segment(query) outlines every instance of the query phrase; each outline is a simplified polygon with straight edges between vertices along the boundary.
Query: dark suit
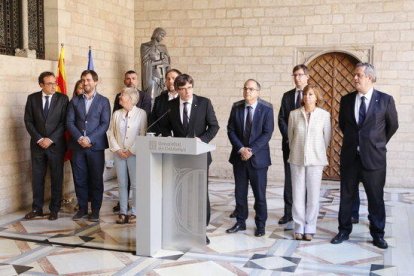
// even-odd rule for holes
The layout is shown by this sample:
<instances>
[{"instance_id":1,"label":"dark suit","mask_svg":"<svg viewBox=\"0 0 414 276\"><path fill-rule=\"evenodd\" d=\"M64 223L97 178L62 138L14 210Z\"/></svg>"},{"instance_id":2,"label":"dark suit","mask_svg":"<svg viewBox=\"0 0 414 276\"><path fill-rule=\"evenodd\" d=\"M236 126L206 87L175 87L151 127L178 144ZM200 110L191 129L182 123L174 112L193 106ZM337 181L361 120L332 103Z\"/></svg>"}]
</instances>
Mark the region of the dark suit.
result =
<instances>
[{"instance_id":1,"label":"dark suit","mask_svg":"<svg viewBox=\"0 0 414 276\"><path fill-rule=\"evenodd\" d=\"M281 104L278 116L278 124L280 132L282 136L282 145L284 168L284 205L284 215L288 217L292 217L292 205L293 201L292 194L292 190L291 175L290 166L287 160L288 160L290 152L288 138L288 120L290 112L295 109L295 93L296 89L292 89L291 91L285 92L282 98Z\"/></svg>"},{"instance_id":2,"label":"dark suit","mask_svg":"<svg viewBox=\"0 0 414 276\"><path fill-rule=\"evenodd\" d=\"M51 212L58 212L60 208L62 192L63 176L63 167L65 148L65 141L64 136L66 113L68 102L68 97L60 93L54 93L50 102L47 118L45 118L43 114L42 91L31 94L28 96L25 109L24 120L27 130L31 137L30 145L32 165L32 180L33 200L32 209L36 211L42 211L44 200L44 180L48 165L50 169L51 183L51 201L49 207ZM48 138L54 142L46 149L41 148L37 143L42 138Z\"/></svg>"},{"instance_id":3,"label":"dark suit","mask_svg":"<svg viewBox=\"0 0 414 276\"><path fill-rule=\"evenodd\" d=\"M151 111L151 98L150 94L143 91L137 90L139 94L139 99L137 104L136 105L137 107L142 109L146 111L148 117ZM118 93L115 98L113 110L113 112L122 108L122 107L119 103L119 97L121 93Z\"/></svg>"},{"instance_id":4,"label":"dark suit","mask_svg":"<svg viewBox=\"0 0 414 276\"><path fill-rule=\"evenodd\" d=\"M160 94L160 95L155 98L153 107L150 116L149 121L149 125L153 124L153 123L167 112L168 108L169 97L167 89ZM153 125L148 131L153 132L158 136L161 132L161 125L165 125L167 122L167 116L165 115L162 119Z\"/></svg>"},{"instance_id":5,"label":"dark suit","mask_svg":"<svg viewBox=\"0 0 414 276\"><path fill-rule=\"evenodd\" d=\"M374 89L366 115L363 124L359 127L355 117L355 104L357 92L351 93L342 97L340 106L339 119L339 125L343 135L343 141L340 160L341 186L339 218L339 231L348 234L352 231L351 214L351 209L352 203L358 191L359 179L363 183L368 200L368 206L370 226L370 232L373 238L383 238L384 234L385 220L385 209L383 197L383 189L385 184L386 170L386 144L398 128L398 117L393 98L391 96ZM359 153L357 148L359 145Z\"/></svg>"},{"instance_id":6,"label":"dark suit","mask_svg":"<svg viewBox=\"0 0 414 276\"><path fill-rule=\"evenodd\" d=\"M168 102L168 106L171 111L168 113L167 117L166 124L161 126L161 131L163 136L171 136L171 130L173 133L174 137L199 137L203 142L208 143L215 137L219 129L219 127L211 101L207 98L193 94L193 98L191 107L191 111L189 121L188 131L186 132L182 124L180 116L180 98L178 97L175 99ZM207 185L207 225L209 224L210 218L210 204L208 194L208 182ZM211 154L208 152L208 167L212 161Z\"/></svg>"},{"instance_id":7,"label":"dark suit","mask_svg":"<svg viewBox=\"0 0 414 276\"><path fill-rule=\"evenodd\" d=\"M104 151L108 146L108 142L106 134L110 121L110 107L109 100L100 94L96 93L87 114L84 97L80 95L72 99L69 104L67 114L67 127L72 136L70 141L69 146L73 151L73 164L75 189L79 205L80 210L87 212L88 208L88 193L90 194L91 205L92 211L99 212L102 203L103 193L103 175L105 159L104 155ZM85 136L89 138L92 145L90 148L84 148L79 145L78 141L81 136Z\"/></svg>"},{"instance_id":8,"label":"dark suit","mask_svg":"<svg viewBox=\"0 0 414 276\"><path fill-rule=\"evenodd\" d=\"M267 183L267 174L268 168L271 164L269 144L274 128L274 123L273 106L267 102L259 99L253 115L252 127L248 144L243 144L245 102L244 100L234 103L229 117L227 129L229 139L232 145L232 149L229 161L233 166L235 181L235 189L237 221L243 225L248 216L248 204L247 200L248 188L248 183L249 179L255 198L254 208L256 212L255 222L258 229L264 228L266 223L267 217L266 189ZM248 147L252 149L253 156L247 161L242 161L239 152L242 147Z\"/></svg>"}]
</instances>

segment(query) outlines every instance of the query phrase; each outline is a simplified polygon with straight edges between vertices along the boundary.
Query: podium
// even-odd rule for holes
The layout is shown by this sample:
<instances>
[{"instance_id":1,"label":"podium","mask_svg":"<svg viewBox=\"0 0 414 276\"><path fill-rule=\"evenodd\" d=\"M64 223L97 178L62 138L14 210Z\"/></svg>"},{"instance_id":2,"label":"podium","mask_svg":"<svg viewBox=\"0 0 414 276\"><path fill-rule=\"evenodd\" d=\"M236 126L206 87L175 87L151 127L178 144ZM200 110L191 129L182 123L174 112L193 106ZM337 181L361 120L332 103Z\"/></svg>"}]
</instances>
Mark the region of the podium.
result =
<instances>
[{"instance_id":1,"label":"podium","mask_svg":"<svg viewBox=\"0 0 414 276\"><path fill-rule=\"evenodd\" d=\"M214 150L215 146L199 141L195 138L186 138L143 136L138 136L136 144L136 173L137 177L136 186L136 210L137 214L136 233L136 254L143 256L154 256L159 249L164 249L184 251L197 246L205 245L206 226L207 166L207 153Z\"/></svg>"}]
</instances>

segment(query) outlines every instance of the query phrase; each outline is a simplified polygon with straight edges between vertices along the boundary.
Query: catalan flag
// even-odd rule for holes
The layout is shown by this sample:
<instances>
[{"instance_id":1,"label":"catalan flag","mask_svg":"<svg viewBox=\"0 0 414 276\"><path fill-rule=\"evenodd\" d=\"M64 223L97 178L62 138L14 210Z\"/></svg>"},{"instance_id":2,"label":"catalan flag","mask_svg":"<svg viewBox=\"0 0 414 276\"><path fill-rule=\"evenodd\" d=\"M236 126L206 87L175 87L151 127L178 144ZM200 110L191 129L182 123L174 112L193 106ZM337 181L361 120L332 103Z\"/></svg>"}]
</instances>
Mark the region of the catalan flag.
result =
<instances>
[{"instance_id":1,"label":"catalan flag","mask_svg":"<svg viewBox=\"0 0 414 276\"><path fill-rule=\"evenodd\" d=\"M58 66L58 70L56 78L57 87L56 88L57 92L58 92L62 93L66 95L67 94L66 75L65 68L64 49L63 45L62 43L61 50L59 55Z\"/></svg>"}]
</instances>

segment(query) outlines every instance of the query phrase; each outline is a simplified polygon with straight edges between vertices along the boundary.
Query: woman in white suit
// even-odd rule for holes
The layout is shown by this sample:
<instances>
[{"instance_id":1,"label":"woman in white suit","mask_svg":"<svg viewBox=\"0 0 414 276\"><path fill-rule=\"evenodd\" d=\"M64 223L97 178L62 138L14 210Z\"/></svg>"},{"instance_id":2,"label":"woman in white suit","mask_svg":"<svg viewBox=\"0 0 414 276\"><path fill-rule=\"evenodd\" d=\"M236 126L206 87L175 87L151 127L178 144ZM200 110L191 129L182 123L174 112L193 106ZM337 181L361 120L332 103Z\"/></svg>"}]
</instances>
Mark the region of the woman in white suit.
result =
<instances>
[{"instance_id":1,"label":"woman in white suit","mask_svg":"<svg viewBox=\"0 0 414 276\"><path fill-rule=\"evenodd\" d=\"M124 108L115 111L112 117L110 127L108 133L110 150L114 152L116 169L119 186L119 193L120 209L119 216L116 222L119 224L134 223L136 219L135 201L136 197L136 151L135 144L137 135L145 135L147 124L147 116L145 110L135 107L139 99L139 95L136 89L126 87L121 92L119 103ZM128 173L131 183L132 196L131 213L128 217Z\"/></svg>"},{"instance_id":2,"label":"woman in white suit","mask_svg":"<svg viewBox=\"0 0 414 276\"><path fill-rule=\"evenodd\" d=\"M316 231L316 226L319 209L319 196L323 169L328 163L326 152L330 142L331 134L331 130L330 113L316 106L322 101L321 96L317 87L313 85L309 85L304 88L303 92L302 107L295 110L290 113L288 124L288 135L290 151L289 161L291 170L293 202L292 215L295 224L294 231L294 239L311 241Z\"/></svg>"}]
</instances>

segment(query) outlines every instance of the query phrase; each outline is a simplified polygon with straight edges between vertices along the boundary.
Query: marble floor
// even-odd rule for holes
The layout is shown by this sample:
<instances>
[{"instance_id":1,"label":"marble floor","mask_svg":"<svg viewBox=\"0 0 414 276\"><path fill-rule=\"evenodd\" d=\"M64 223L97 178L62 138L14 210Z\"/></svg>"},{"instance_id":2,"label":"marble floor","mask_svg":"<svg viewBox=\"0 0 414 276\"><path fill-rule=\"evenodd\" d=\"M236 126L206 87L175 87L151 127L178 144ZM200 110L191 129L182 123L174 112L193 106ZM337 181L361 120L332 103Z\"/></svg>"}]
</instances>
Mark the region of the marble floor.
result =
<instances>
[{"instance_id":1,"label":"marble floor","mask_svg":"<svg viewBox=\"0 0 414 276\"><path fill-rule=\"evenodd\" d=\"M276 223L283 211L283 188L278 184L269 185L267 194L269 215L265 237L254 238L254 212L250 212L246 231L228 235L224 231L235 223L229 216L235 205L233 193L234 182L212 179L210 183L210 198L212 205L212 219L207 231L211 241L210 245L192 249L187 252L161 251L153 258L135 256L134 225L115 225L116 215L112 213L112 208L117 200L117 188L114 180L105 183L105 192L100 224L86 221L71 221L74 205L70 204L65 205L57 221L48 221L47 216L28 221L22 218L27 210L0 217L0 275L191 275L373 275L414 275L413 265L414 257L414 190L404 189L387 189L385 194L387 213L386 239L389 245L389 249L383 250L373 247L368 230L367 211L367 202L363 191L360 191L361 199L360 223L355 225L350 240L338 245L328 243L337 231L337 216L339 205L338 183L324 183L320 196L320 210L317 233L311 242L292 240L291 224L281 226ZM250 208L253 203L253 197L250 193L249 198Z\"/></svg>"}]
</instances>

